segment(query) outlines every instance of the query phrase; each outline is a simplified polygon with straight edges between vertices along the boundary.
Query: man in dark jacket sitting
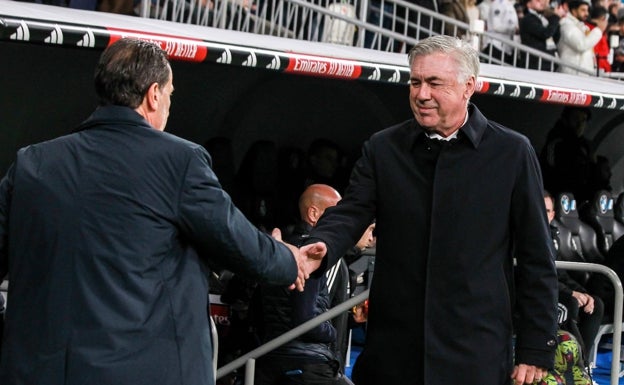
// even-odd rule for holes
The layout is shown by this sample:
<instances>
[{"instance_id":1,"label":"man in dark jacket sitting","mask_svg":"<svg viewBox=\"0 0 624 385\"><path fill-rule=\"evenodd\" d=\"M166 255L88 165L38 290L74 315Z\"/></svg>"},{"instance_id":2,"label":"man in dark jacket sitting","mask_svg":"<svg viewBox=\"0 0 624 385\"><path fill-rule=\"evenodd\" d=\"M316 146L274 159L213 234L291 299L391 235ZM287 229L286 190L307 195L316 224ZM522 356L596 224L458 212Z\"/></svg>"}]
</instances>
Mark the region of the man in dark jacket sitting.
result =
<instances>
[{"instance_id":1,"label":"man in dark jacket sitting","mask_svg":"<svg viewBox=\"0 0 624 385\"><path fill-rule=\"evenodd\" d=\"M350 380L340 372L340 359L334 348L337 338L337 331L329 319L294 340L285 344L257 360L255 381L255 385L281 385L310 383L319 384L351 384ZM267 342L287 332L297 326L327 311L331 303L326 274L317 274L307 279L304 292L293 292L283 287L263 285L259 289L263 320L260 333L262 342ZM300 198L299 205L302 222L286 241L295 245L301 245L307 238L309 232L321 216L327 207L335 206L341 198L340 194L332 187L322 184L313 184L306 189Z\"/></svg>"}]
</instances>

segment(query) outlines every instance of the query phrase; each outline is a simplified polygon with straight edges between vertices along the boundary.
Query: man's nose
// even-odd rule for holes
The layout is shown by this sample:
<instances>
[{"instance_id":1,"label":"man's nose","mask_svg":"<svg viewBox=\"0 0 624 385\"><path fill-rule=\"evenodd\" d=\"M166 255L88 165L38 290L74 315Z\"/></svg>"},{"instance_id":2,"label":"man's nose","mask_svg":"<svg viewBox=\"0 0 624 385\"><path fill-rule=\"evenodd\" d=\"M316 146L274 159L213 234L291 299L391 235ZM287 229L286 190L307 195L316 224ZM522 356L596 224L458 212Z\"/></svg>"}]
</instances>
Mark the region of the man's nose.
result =
<instances>
[{"instance_id":1,"label":"man's nose","mask_svg":"<svg viewBox=\"0 0 624 385\"><path fill-rule=\"evenodd\" d=\"M422 100L422 99L426 100L430 99L431 95L430 91L431 91L430 87L426 84L422 84L418 88L416 92L416 96L417 98Z\"/></svg>"}]
</instances>

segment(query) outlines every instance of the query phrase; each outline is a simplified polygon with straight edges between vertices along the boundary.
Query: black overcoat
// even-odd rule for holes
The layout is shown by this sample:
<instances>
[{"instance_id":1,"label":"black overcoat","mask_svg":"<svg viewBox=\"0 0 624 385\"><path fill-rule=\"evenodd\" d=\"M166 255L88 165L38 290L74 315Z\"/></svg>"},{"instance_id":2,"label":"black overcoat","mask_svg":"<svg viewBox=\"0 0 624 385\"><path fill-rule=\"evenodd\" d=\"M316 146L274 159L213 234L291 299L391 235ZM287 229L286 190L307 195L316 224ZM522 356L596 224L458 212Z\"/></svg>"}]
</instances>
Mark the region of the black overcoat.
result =
<instances>
[{"instance_id":1,"label":"black overcoat","mask_svg":"<svg viewBox=\"0 0 624 385\"><path fill-rule=\"evenodd\" d=\"M73 134L21 149L14 164L0 184L0 274L9 270L10 284L0 371L0 384L7 385L131 385L214 385L211 341L208 314L208 270L205 262L212 262L255 279L281 285L293 283L298 271L289 249L256 230L234 206L212 172L208 153L200 146L154 129L130 107L101 107Z\"/></svg>"},{"instance_id":2,"label":"black overcoat","mask_svg":"<svg viewBox=\"0 0 624 385\"><path fill-rule=\"evenodd\" d=\"M533 148L525 137L486 119L475 106L471 106L469 120L460 130L458 139L443 145L437 157L429 157L430 140L414 119L374 134L365 144L362 156L355 166L345 195L336 207L328 208L311 235L311 241L322 240L328 245L327 264L331 264L353 244L376 217L377 250L370 299L366 344L354 368L355 384L482 385L500 385L508 383L513 368L512 335L512 307L518 314L516 353L517 361L547 367L552 367L555 344L557 276L542 194L541 174ZM512 272L514 256L517 260L515 283Z\"/></svg>"}]
</instances>

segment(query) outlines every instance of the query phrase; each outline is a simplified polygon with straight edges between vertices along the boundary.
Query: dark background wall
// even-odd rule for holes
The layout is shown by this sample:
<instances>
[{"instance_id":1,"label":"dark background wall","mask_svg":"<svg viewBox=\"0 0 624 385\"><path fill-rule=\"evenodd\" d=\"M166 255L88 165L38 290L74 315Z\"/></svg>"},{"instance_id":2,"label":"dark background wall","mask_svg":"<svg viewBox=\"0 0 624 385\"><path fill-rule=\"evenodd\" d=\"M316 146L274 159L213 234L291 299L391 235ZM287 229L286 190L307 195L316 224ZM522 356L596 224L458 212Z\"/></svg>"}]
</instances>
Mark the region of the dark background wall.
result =
<instances>
[{"instance_id":1,"label":"dark background wall","mask_svg":"<svg viewBox=\"0 0 624 385\"><path fill-rule=\"evenodd\" d=\"M266 70L207 63L173 62L175 89L167 131L200 144L215 136L225 136L233 140L236 167L252 142L262 138L273 141L279 146L297 146L305 149L314 138L325 137L334 140L353 158L358 156L361 143L375 131L410 118L407 86L363 81L346 81L289 75ZM0 173L4 174L19 147L68 133L91 113L97 104L92 84L93 70L101 51L8 42L4 41L0 43L2 66L0 74ZM488 117L527 135L538 151L543 144L547 133L558 117L563 107L559 105L476 94L472 99ZM624 178L624 139L621 128L623 119L620 111L595 110L587 136L593 139L598 152L608 156L613 166L613 188L621 191Z\"/></svg>"}]
</instances>

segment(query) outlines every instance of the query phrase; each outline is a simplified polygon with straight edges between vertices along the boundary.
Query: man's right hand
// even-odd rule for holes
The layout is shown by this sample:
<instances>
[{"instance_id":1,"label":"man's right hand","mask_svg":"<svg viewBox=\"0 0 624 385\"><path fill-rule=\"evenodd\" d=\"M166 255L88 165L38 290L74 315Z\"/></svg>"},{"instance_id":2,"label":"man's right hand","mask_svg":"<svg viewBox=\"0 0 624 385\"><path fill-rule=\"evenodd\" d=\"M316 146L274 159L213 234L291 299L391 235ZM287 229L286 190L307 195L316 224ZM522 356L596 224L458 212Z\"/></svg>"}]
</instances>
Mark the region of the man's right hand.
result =
<instances>
[{"instance_id":1,"label":"man's right hand","mask_svg":"<svg viewBox=\"0 0 624 385\"><path fill-rule=\"evenodd\" d=\"M327 252L327 245L323 242L318 242L306 245L300 248L300 252L302 256L306 258L306 270L308 274L309 274L316 270L320 267L322 260L325 256Z\"/></svg>"},{"instance_id":2,"label":"man's right hand","mask_svg":"<svg viewBox=\"0 0 624 385\"><path fill-rule=\"evenodd\" d=\"M296 289L301 292L304 290L305 282L309 277L309 273L307 263L307 258L301 255L300 250L294 246L282 240L282 236L281 232L278 227L272 230L271 235L274 239L283 244L290 250L297 264L298 270L298 275L295 282L291 285L289 287L290 290Z\"/></svg>"}]
</instances>

